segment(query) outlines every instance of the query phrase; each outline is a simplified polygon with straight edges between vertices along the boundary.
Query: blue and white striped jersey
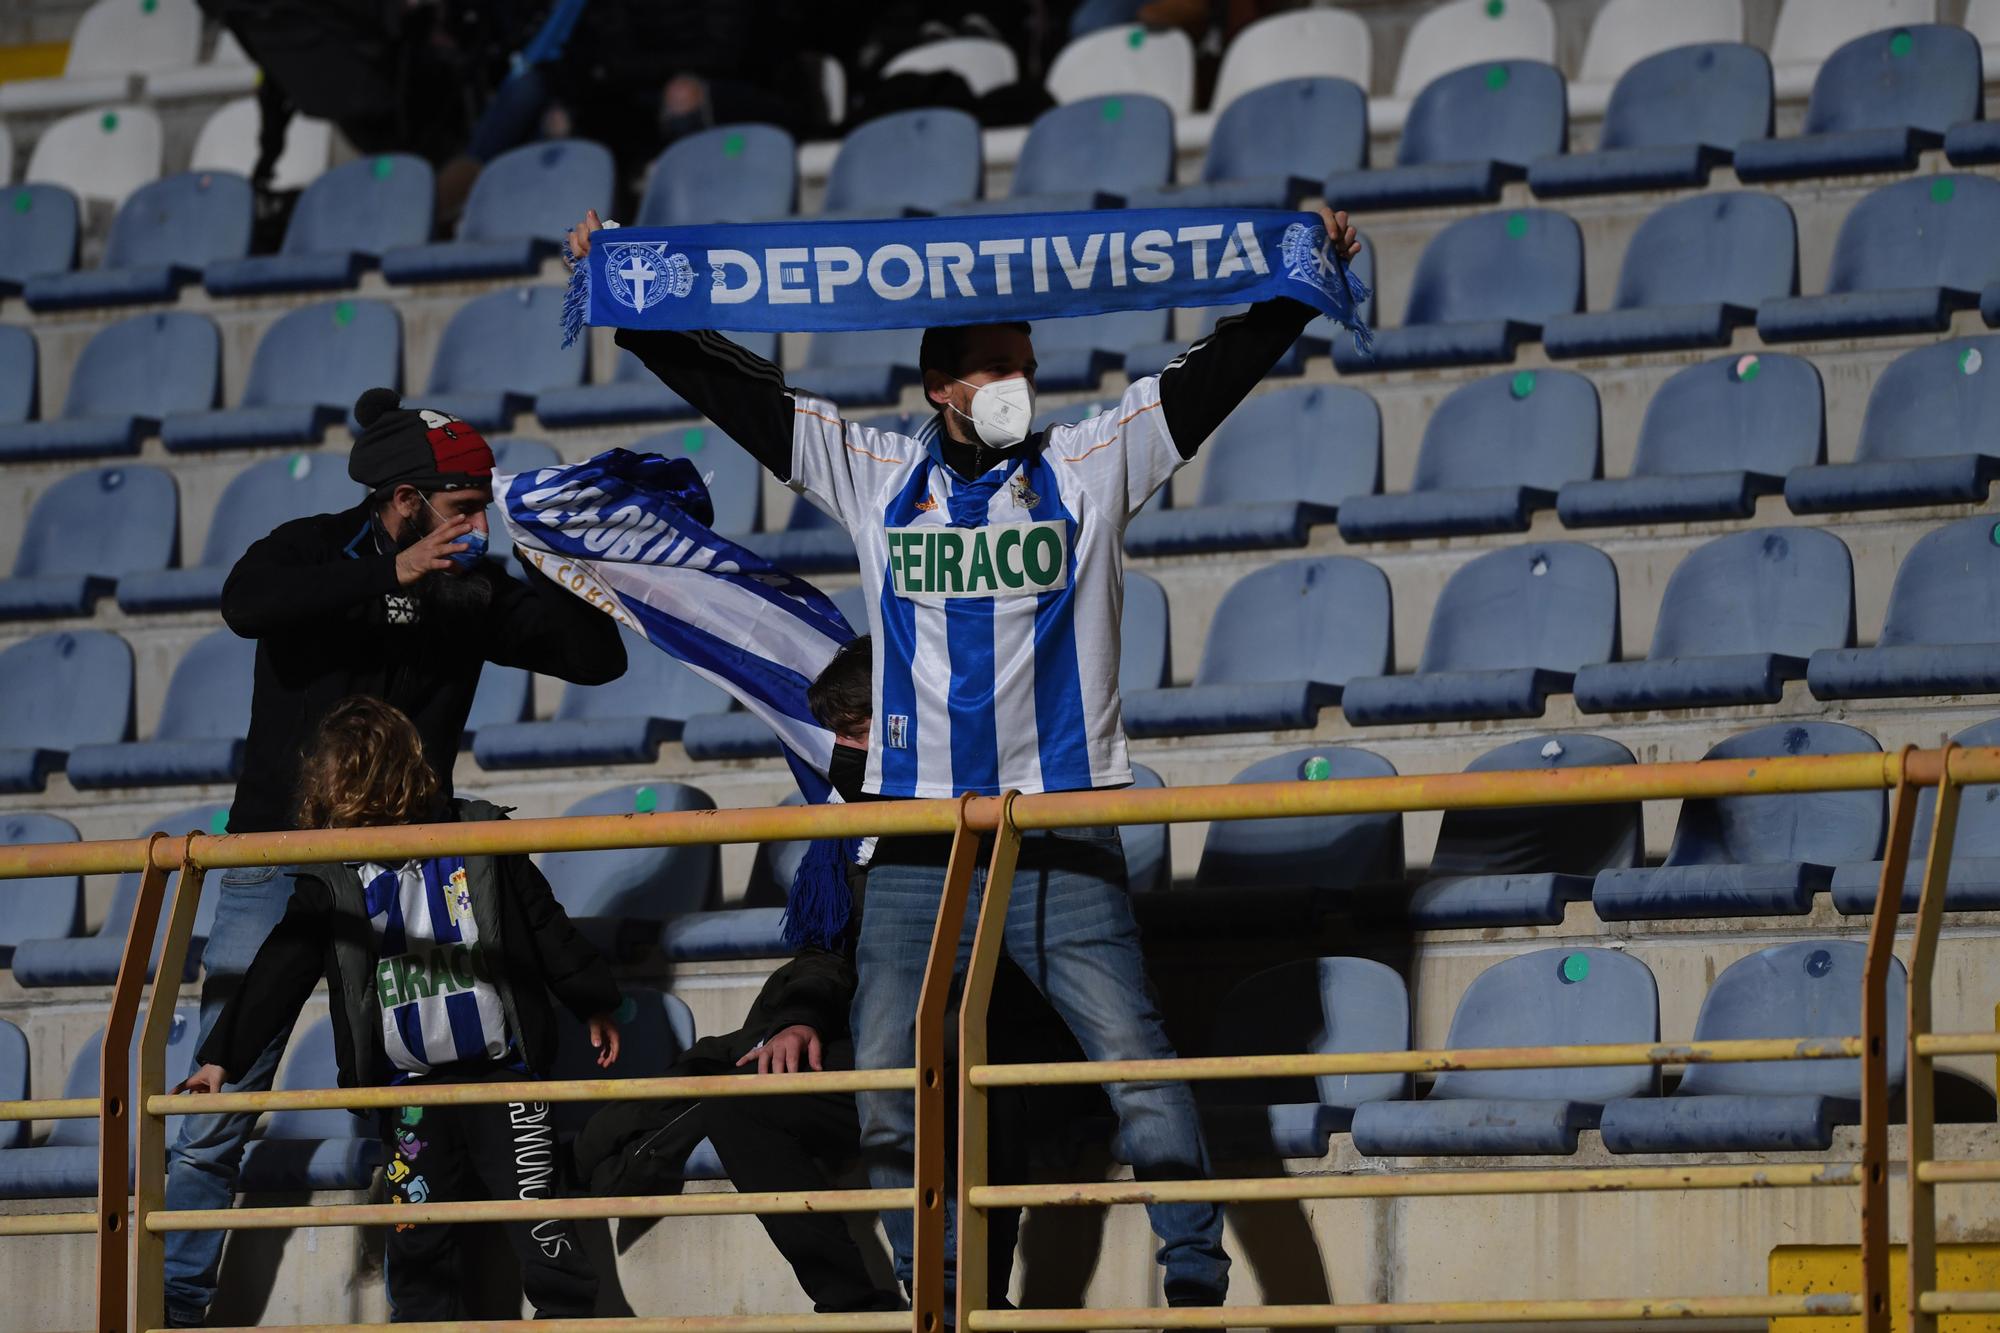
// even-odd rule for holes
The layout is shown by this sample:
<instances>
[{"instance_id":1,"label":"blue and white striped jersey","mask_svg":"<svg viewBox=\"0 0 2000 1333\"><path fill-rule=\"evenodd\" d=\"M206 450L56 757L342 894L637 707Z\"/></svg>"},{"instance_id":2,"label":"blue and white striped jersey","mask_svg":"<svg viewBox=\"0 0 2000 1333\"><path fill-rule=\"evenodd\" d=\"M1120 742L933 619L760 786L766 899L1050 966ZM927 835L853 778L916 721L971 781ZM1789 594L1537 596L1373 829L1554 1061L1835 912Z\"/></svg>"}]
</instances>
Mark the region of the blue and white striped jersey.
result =
<instances>
[{"instance_id":1,"label":"blue and white striped jersey","mask_svg":"<svg viewBox=\"0 0 2000 1333\"><path fill-rule=\"evenodd\" d=\"M462 857L409 861L394 869L370 862L357 866L378 945L376 984L381 1010L385 1050L393 1066L407 1074L423 1074L446 1064L501 1060L512 1046L501 999L491 980L480 945Z\"/></svg>"}]
</instances>

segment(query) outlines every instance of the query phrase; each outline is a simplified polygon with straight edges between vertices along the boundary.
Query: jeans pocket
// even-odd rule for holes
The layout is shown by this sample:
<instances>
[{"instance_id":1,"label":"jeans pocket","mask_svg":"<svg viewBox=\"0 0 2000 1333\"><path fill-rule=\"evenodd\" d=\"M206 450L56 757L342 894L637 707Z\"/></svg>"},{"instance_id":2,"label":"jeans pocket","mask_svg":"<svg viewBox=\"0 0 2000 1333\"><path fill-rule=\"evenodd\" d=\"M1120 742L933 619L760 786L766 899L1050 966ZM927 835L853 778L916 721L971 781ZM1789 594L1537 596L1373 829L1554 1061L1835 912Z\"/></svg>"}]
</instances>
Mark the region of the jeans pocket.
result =
<instances>
[{"instance_id":1,"label":"jeans pocket","mask_svg":"<svg viewBox=\"0 0 2000 1333\"><path fill-rule=\"evenodd\" d=\"M226 888L249 888L269 884L277 878L280 869L275 866L251 866L227 869L221 873L220 884Z\"/></svg>"}]
</instances>

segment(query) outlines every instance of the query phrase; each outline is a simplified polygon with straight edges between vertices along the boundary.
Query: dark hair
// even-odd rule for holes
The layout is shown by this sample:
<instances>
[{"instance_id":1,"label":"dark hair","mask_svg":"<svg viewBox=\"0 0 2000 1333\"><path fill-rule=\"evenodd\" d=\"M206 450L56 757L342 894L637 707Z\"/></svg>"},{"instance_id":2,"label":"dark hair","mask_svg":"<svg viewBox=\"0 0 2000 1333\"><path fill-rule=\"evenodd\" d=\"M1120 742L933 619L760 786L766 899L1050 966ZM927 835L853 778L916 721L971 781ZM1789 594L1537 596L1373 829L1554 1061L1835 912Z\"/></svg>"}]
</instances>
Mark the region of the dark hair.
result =
<instances>
[{"instance_id":1,"label":"dark hair","mask_svg":"<svg viewBox=\"0 0 2000 1333\"><path fill-rule=\"evenodd\" d=\"M935 371L955 377L964 371L967 345L972 331L984 328L1006 328L1029 336L1032 331L1029 323L1022 321L1006 321L983 324L941 326L926 329L921 340L918 363L921 372Z\"/></svg>"},{"instance_id":2,"label":"dark hair","mask_svg":"<svg viewBox=\"0 0 2000 1333\"><path fill-rule=\"evenodd\" d=\"M378 826L417 822L437 812L441 784L424 756L420 734L407 716L389 704L367 696L353 696L338 703L321 723L313 742L302 758L299 780L298 825L302 829Z\"/></svg>"},{"instance_id":3,"label":"dark hair","mask_svg":"<svg viewBox=\"0 0 2000 1333\"><path fill-rule=\"evenodd\" d=\"M841 646L828 664L807 689L807 702L815 720L837 735L850 735L872 720L872 637L861 635Z\"/></svg>"}]
</instances>

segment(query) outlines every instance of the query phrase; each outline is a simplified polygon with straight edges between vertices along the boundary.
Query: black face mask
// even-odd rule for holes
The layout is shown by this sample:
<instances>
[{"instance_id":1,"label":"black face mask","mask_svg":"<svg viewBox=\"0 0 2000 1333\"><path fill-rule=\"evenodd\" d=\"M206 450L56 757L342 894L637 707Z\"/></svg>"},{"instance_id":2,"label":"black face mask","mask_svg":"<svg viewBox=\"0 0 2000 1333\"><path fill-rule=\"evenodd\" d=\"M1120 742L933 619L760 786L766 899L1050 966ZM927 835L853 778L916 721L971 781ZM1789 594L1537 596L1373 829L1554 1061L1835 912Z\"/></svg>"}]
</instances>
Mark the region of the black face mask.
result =
<instances>
[{"instance_id":1,"label":"black face mask","mask_svg":"<svg viewBox=\"0 0 2000 1333\"><path fill-rule=\"evenodd\" d=\"M835 744L828 773L830 784L845 802L855 802L864 798L863 788L868 758L868 750L847 745Z\"/></svg>"}]
</instances>

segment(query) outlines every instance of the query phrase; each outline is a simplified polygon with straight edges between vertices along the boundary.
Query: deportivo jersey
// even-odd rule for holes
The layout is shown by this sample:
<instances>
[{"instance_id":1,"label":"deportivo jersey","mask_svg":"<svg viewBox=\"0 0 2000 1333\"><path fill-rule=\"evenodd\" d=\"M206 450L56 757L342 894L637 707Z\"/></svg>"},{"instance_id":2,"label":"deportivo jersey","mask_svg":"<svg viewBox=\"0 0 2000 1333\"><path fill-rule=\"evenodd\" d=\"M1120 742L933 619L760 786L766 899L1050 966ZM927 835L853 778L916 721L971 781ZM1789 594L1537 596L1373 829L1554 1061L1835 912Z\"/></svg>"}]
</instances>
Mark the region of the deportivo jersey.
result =
<instances>
[{"instance_id":1,"label":"deportivo jersey","mask_svg":"<svg viewBox=\"0 0 2000 1333\"><path fill-rule=\"evenodd\" d=\"M874 723L865 790L885 796L921 797L1076 790L1131 782L1118 693L1123 533L1129 520L1184 461L1167 433L1156 376L1133 383L1115 409L1076 425L1055 425L972 483L959 478L938 458L935 416L913 437L844 421L834 405L796 391L792 484L838 519L856 542L874 644Z\"/></svg>"},{"instance_id":2,"label":"deportivo jersey","mask_svg":"<svg viewBox=\"0 0 2000 1333\"><path fill-rule=\"evenodd\" d=\"M482 956L462 857L411 860L394 869L368 862L357 867L378 945L376 980L385 1050L392 1064L405 1074L424 1074L441 1065L502 1059L511 1046L503 1006Z\"/></svg>"}]
</instances>

